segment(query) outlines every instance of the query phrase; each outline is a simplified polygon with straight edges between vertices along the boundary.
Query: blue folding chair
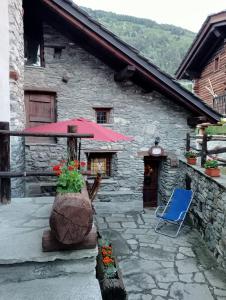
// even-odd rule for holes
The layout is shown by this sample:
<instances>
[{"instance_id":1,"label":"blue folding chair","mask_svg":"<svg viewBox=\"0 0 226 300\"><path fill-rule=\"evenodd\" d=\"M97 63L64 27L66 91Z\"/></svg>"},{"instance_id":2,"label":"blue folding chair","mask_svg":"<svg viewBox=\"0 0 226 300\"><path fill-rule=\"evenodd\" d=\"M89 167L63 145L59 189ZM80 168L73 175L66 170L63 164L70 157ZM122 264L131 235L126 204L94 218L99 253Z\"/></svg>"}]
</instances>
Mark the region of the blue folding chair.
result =
<instances>
[{"instance_id":1,"label":"blue folding chair","mask_svg":"<svg viewBox=\"0 0 226 300\"><path fill-rule=\"evenodd\" d=\"M173 192L166 206L158 206L155 212L155 215L159 220L155 228L155 232L171 237L177 237L178 234L184 221L186 215L189 209L193 196L193 191L191 190L180 189L176 188ZM167 223L174 224L178 226L178 230L177 230L175 235L172 235L161 231L162 227L164 227L159 225L166 225ZM162 213L158 213L160 209L163 209Z\"/></svg>"}]
</instances>

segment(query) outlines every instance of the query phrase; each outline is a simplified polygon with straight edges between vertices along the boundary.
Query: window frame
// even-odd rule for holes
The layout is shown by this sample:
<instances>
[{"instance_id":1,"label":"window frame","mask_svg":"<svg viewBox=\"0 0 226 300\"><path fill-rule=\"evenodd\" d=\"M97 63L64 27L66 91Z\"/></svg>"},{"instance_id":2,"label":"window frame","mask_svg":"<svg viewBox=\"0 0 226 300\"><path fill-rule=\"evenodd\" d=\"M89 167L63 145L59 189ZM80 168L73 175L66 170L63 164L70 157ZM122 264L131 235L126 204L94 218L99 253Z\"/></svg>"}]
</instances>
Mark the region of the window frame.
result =
<instances>
[{"instance_id":1,"label":"window frame","mask_svg":"<svg viewBox=\"0 0 226 300\"><path fill-rule=\"evenodd\" d=\"M93 107L93 108L95 112L95 120L97 124L104 124L102 125L108 124L112 124L112 107ZM106 113L106 122L98 122L98 112L101 112Z\"/></svg>"},{"instance_id":2,"label":"window frame","mask_svg":"<svg viewBox=\"0 0 226 300\"><path fill-rule=\"evenodd\" d=\"M115 153L117 152L110 152L96 151L94 152L86 152L87 160L87 169L88 171L92 171L92 160L99 158L100 159L106 159L106 173L101 175L105 178L109 178L112 177L112 169L113 155L117 154ZM94 177L97 175L94 173L90 173L92 174L88 177Z\"/></svg>"}]
</instances>

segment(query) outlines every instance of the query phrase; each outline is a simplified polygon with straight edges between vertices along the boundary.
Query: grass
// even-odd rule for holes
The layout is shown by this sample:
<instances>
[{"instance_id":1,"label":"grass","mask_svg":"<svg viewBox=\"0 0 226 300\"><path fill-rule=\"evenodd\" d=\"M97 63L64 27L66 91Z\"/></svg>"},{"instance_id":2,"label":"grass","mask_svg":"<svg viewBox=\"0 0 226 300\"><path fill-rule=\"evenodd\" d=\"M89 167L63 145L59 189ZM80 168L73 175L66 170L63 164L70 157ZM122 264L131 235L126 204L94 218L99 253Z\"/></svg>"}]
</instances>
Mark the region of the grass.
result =
<instances>
[{"instance_id":1,"label":"grass","mask_svg":"<svg viewBox=\"0 0 226 300\"><path fill-rule=\"evenodd\" d=\"M209 135L226 135L226 126L216 126L212 125L214 126L208 126L205 130L205 132Z\"/></svg>"}]
</instances>

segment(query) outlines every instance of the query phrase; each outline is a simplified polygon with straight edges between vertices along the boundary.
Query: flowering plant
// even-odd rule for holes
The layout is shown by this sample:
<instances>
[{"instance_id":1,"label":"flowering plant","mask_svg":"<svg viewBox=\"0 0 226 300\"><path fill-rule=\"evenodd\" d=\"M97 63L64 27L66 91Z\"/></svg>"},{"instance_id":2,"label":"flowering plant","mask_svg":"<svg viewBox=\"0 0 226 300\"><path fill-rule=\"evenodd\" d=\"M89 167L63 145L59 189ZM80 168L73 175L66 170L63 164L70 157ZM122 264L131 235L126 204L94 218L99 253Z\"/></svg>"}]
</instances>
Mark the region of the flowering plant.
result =
<instances>
[{"instance_id":1,"label":"flowering plant","mask_svg":"<svg viewBox=\"0 0 226 300\"><path fill-rule=\"evenodd\" d=\"M103 265L104 265L104 270L108 278L116 278L117 276L117 269L115 266L115 260L113 256L113 253L111 244L107 241L102 239L101 241L100 239L100 244L99 251L101 252Z\"/></svg>"},{"instance_id":2,"label":"flowering plant","mask_svg":"<svg viewBox=\"0 0 226 300\"><path fill-rule=\"evenodd\" d=\"M64 161L61 161L60 164L53 166L53 170L56 174L58 176L57 185L57 192L62 193L76 193L80 192L83 187L85 183L82 175L79 171L83 170L86 165L86 163L84 162L80 162L80 163L76 160L68 162Z\"/></svg>"}]
</instances>

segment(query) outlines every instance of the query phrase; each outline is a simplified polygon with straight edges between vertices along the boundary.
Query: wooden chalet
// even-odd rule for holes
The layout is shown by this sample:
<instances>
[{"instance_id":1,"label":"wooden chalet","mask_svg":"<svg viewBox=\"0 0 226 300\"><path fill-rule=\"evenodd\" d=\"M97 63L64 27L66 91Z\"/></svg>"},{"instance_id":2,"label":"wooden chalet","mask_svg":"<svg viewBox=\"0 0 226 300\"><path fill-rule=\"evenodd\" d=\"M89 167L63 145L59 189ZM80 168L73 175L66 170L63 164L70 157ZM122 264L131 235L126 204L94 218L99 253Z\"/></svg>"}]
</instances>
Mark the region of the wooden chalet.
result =
<instances>
[{"instance_id":1,"label":"wooden chalet","mask_svg":"<svg viewBox=\"0 0 226 300\"><path fill-rule=\"evenodd\" d=\"M222 114L226 114L226 82L225 78L226 68L226 11L221 12L208 16L197 35L191 46L180 65L176 73L176 79L186 79L194 81L194 90L195 94L212 107Z\"/></svg>"}]
</instances>

